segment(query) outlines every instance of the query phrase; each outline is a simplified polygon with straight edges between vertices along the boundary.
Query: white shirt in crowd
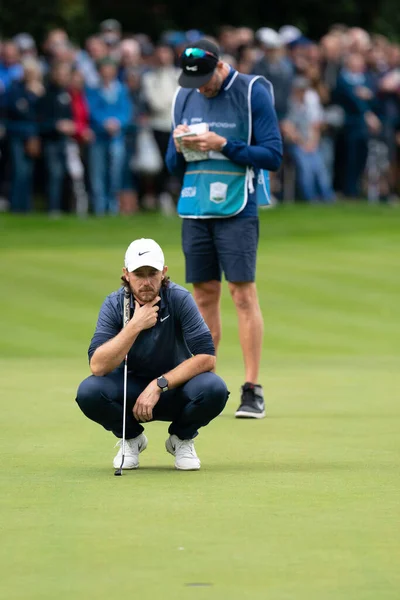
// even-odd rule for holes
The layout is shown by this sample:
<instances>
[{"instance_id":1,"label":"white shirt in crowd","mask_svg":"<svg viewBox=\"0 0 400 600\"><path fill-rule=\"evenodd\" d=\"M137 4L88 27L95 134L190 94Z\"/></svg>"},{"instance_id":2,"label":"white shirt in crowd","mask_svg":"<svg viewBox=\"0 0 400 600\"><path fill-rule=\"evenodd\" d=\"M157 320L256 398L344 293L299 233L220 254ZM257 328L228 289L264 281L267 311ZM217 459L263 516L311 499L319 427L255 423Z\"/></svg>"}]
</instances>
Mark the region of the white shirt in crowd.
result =
<instances>
[{"instance_id":1,"label":"white shirt in crowd","mask_svg":"<svg viewBox=\"0 0 400 600\"><path fill-rule=\"evenodd\" d=\"M180 70L173 66L166 66L157 68L144 74L142 82L143 88L143 94L150 108L150 125L153 130L170 132L171 126L171 109L173 100L178 84L177 82Z\"/></svg>"}]
</instances>

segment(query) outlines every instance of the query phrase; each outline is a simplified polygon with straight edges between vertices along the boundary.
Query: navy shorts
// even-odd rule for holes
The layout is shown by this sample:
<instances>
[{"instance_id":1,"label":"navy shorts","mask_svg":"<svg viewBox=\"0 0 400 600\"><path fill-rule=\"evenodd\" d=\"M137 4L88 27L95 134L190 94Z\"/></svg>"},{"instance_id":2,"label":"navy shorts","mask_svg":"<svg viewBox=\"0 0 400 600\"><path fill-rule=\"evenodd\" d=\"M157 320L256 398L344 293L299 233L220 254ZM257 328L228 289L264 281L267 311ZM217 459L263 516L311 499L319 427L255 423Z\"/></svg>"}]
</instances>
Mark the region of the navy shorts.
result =
<instances>
[{"instance_id":1,"label":"navy shorts","mask_svg":"<svg viewBox=\"0 0 400 600\"><path fill-rule=\"evenodd\" d=\"M257 249L259 234L259 224L258 217L232 217L224 219L183 219L182 230L182 244L186 262L186 283L200 283L215 280L221 281L222 271L227 281L232 282L255 282Z\"/></svg>"}]
</instances>

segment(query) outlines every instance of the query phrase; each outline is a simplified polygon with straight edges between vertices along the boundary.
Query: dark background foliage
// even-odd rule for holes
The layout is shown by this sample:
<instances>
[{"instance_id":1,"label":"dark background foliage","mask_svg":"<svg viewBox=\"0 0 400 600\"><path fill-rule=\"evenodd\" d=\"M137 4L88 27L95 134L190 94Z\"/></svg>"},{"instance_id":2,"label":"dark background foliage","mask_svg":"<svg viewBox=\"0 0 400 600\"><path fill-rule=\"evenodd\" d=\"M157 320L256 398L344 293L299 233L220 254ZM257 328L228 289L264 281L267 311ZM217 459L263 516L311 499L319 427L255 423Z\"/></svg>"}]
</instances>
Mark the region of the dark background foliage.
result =
<instances>
[{"instance_id":1,"label":"dark background foliage","mask_svg":"<svg viewBox=\"0 0 400 600\"><path fill-rule=\"evenodd\" d=\"M394 39L400 37L400 13L397 0L338 0L331 2L316 0L283 0L273 3L257 0L248 0L244 2L228 0L169 0L165 2L158 0L131 1L127 0L100 0L39 0L3 0L0 15L0 35L4 38L22 31L29 31L38 39L42 39L47 30L55 26L66 27L72 38L80 43L86 35L97 30L98 23L105 18L113 17L121 21L125 32L146 32L156 39L164 29L200 29L211 34L216 32L220 24L226 24L255 27L268 26L277 28L284 24L293 24L301 28L305 34L314 39L321 37L333 23L341 23L352 26L361 26L371 32L384 34Z\"/></svg>"}]
</instances>

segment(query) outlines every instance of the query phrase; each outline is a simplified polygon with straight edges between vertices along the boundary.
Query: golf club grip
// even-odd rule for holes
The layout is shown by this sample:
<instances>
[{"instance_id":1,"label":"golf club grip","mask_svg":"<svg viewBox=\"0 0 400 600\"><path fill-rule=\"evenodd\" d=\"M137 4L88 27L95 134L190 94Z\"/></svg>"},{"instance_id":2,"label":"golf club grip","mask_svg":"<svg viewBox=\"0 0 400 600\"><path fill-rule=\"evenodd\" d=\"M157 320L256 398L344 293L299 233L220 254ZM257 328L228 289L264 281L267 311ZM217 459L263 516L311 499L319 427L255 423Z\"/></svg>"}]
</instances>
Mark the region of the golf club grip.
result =
<instances>
[{"instance_id":1,"label":"golf club grip","mask_svg":"<svg viewBox=\"0 0 400 600\"><path fill-rule=\"evenodd\" d=\"M126 418L127 384L128 357L128 353L126 353L124 361L124 385L123 408L122 440L122 454L120 467L113 474L117 476L121 476L125 457L126 429ZM130 296L131 294L129 286L124 286L123 314L123 327L124 329L129 322L130 318Z\"/></svg>"},{"instance_id":2,"label":"golf club grip","mask_svg":"<svg viewBox=\"0 0 400 600\"><path fill-rule=\"evenodd\" d=\"M125 327L128 323L130 319L130 299L131 293L129 288L125 286L124 289L123 313L123 327Z\"/></svg>"}]
</instances>

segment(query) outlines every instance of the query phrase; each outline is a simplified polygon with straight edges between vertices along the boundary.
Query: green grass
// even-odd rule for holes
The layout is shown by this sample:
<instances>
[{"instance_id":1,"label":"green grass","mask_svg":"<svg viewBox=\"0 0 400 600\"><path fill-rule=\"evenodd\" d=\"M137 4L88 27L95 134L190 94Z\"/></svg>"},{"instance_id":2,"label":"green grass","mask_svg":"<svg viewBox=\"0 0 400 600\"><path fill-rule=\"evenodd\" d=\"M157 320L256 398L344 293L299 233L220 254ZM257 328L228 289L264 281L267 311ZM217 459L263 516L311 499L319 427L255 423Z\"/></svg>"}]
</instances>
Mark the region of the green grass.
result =
<instances>
[{"instance_id":1,"label":"green grass","mask_svg":"<svg viewBox=\"0 0 400 600\"><path fill-rule=\"evenodd\" d=\"M203 600L385 600L398 598L400 586L399 434L400 342L399 299L400 213L392 209L360 205L327 207L286 207L262 213L258 284L266 331L261 380L266 392L269 418L259 422L236 421L233 416L243 375L234 311L225 288L223 300L223 339L217 368L232 390L226 411L201 433L196 444L203 466L199 473L176 473L164 448L166 424L156 423L148 425L149 447L142 457L140 470L114 479L111 461L114 453L112 436L83 417L73 400L78 383L88 374L86 351L103 297L118 286L124 251L134 237L153 236L163 245L173 280L185 283L178 220L154 216L78 221L68 217L54 222L41 216L0 218L0 385L2 401L1 456L0 555L2 596L8 600L106 600L117 597L146 599Z\"/></svg>"}]
</instances>

